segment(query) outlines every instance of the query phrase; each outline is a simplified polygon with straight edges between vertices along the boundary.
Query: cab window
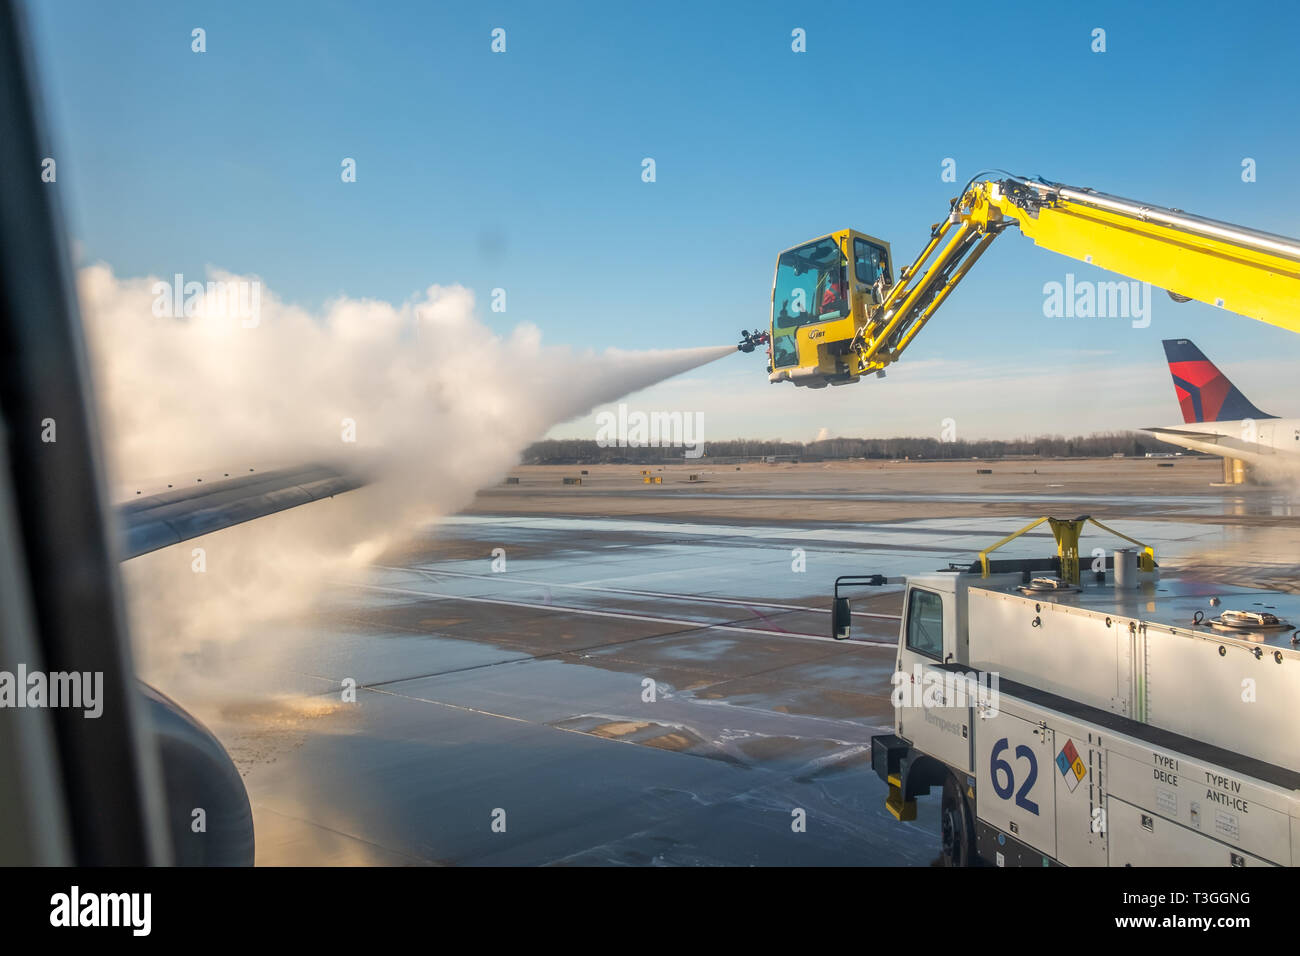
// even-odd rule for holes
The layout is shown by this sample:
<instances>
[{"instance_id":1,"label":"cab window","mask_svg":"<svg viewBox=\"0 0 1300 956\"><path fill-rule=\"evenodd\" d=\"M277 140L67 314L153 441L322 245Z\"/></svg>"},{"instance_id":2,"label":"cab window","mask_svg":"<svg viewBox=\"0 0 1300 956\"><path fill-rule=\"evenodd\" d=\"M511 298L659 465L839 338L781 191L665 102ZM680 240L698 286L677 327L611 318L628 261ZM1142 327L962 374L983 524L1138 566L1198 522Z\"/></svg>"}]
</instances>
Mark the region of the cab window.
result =
<instances>
[{"instance_id":1,"label":"cab window","mask_svg":"<svg viewBox=\"0 0 1300 956\"><path fill-rule=\"evenodd\" d=\"M911 650L942 661L943 651L943 616L942 599L939 594L919 589L912 589L909 597L906 647Z\"/></svg>"},{"instance_id":2,"label":"cab window","mask_svg":"<svg viewBox=\"0 0 1300 956\"><path fill-rule=\"evenodd\" d=\"M860 238L855 238L854 245L855 274L858 281L865 284L874 284L887 269L887 257L885 251L882 247L866 241Z\"/></svg>"}]
</instances>

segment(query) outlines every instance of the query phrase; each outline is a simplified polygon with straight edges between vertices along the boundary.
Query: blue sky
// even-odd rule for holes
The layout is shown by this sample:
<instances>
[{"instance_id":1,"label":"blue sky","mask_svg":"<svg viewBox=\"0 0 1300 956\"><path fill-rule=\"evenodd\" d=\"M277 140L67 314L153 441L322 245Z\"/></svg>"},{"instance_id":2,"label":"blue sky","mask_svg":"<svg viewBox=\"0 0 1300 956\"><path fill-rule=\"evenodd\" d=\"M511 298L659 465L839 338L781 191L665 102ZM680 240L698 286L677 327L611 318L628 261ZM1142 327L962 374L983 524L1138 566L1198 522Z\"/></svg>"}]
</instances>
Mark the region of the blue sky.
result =
<instances>
[{"instance_id":1,"label":"blue sky","mask_svg":"<svg viewBox=\"0 0 1300 956\"><path fill-rule=\"evenodd\" d=\"M202 274L208 266L259 275L278 296L312 307L338 294L402 302L435 282L475 289L483 321L502 331L523 320L539 325L547 342L585 347L658 348L729 343L740 328L766 325L775 254L796 242L849 225L890 240L897 263L911 260L958 186L940 180L943 159L955 158L959 184L984 167L1003 167L1286 234L1300 235L1300 187L1292 62L1300 14L1288 4L1225 15L1222 4L941 5L920 12L860 3L612 4L112 3L51 0L31 10L46 100L52 109L61 196L85 261L106 261L120 276ZM1300 337L1203 306L1155 299L1151 327L1133 330L1125 319L1044 319L1043 283L1106 276L1007 233L885 380L817 395L767 383L760 355L732 357L638 398L654 408L689 401L711 417L710 437L931 433L950 415L969 438L1129 427L1177 419L1158 340L1189 335L1267 410L1300 415L1292 384ZM486 308L493 287L509 293L504 316ZM342 158L357 159L357 183L340 182ZM206 29L207 53L190 52L192 28ZM492 54L490 31L506 29L507 52ZM793 28L807 31L807 53L791 52ZM1090 51L1093 28L1106 29L1106 53ZM642 158L655 158L657 182L641 181ZM1241 181L1242 158L1256 160L1257 182Z\"/></svg>"}]
</instances>

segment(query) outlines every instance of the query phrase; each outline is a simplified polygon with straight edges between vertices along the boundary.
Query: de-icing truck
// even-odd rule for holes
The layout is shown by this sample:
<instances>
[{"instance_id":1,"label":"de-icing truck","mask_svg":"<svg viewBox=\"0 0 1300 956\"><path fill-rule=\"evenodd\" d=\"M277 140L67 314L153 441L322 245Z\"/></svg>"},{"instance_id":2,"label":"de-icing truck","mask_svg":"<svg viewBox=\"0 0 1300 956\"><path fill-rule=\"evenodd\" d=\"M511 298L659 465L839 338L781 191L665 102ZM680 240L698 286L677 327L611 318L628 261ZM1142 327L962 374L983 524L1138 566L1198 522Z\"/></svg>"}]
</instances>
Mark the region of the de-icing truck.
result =
<instances>
[{"instance_id":1,"label":"de-icing truck","mask_svg":"<svg viewBox=\"0 0 1300 956\"><path fill-rule=\"evenodd\" d=\"M894 679L895 730L872 738L872 766L888 785L887 809L899 820L915 819L917 798L939 788L942 856L949 865L1044 866L1256 866L1300 863L1300 651L1287 616L1300 617L1300 596L1160 575L1150 548L1123 549L1079 567L1078 539L1085 517L1049 520L1058 544L1057 555L1041 560L990 560L988 548L972 565L906 579ZM849 636L849 596L861 587L898 582L872 574L838 578L832 615L835 637Z\"/></svg>"}]
</instances>

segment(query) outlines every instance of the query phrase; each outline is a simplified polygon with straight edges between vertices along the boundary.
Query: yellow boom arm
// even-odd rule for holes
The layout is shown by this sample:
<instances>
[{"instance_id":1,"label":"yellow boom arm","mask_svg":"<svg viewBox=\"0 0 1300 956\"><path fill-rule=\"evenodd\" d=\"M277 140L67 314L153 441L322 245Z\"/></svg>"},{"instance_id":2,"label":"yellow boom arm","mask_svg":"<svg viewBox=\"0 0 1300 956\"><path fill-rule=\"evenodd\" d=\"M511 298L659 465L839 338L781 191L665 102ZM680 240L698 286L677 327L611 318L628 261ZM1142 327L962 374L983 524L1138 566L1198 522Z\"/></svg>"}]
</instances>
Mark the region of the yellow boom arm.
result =
<instances>
[{"instance_id":1,"label":"yellow boom arm","mask_svg":"<svg viewBox=\"0 0 1300 956\"><path fill-rule=\"evenodd\" d=\"M852 338L825 333L851 325L839 322L820 333L812 325L800 330L797 367L784 375L779 368L771 380L791 379L800 384L839 384L879 370L896 361L992 242L1010 223L1043 248L1164 289L1177 301L1196 300L1300 333L1300 241L1084 189L1018 178L974 182L951 205L950 216L932 229L931 239L913 263L901 272L896 283L880 282L872 295L853 298Z\"/></svg>"}]
</instances>

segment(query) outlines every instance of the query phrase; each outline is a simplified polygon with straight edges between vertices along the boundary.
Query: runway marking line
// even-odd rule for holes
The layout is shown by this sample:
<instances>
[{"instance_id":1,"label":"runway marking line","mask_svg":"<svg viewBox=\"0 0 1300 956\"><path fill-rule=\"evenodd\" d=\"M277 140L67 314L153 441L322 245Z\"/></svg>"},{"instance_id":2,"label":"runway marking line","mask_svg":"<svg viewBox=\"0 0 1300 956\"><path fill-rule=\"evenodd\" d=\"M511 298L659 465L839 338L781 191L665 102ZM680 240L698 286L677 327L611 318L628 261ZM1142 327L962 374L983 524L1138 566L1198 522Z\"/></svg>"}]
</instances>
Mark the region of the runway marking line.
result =
<instances>
[{"instance_id":1,"label":"runway marking line","mask_svg":"<svg viewBox=\"0 0 1300 956\"><path fill-rule=\"evenodd\" d=\"M688 602L722 604L752 608L760 607L825 614L830 613L830 609L786 604L711 597L706 595L686 595L636 589L605 587L572 583L555 583L523 578L512 578L509 582L550 588L586 590L607 593L615 593L647 597L659 597ZM432 575L443 575L467 578L502 581L501 576L443 569L423 568L404 568L380 565L370 565L382 570ZM853 616L899 621L902 615L854 611Z\"/></svg>"},{"instance_id":2,"label":"runway marking line","mask_svg":"<svg viewBox=\"0 0 1300 956\"><path fill-rule=\"evenodd\" d=\"M406 595L415 597L444 599L545 611L627 620L678 625L693 629L704 629L753 634L776 638L792 638L848 645L887 647L895 647L897 642L893 640L846 639L838 640L828 636L778 631L727 624L715 624L685 619L554 605L423 591L412 589L378 585L355 584L351 586L365 590Z\"/></svg>"}]
</instances>

